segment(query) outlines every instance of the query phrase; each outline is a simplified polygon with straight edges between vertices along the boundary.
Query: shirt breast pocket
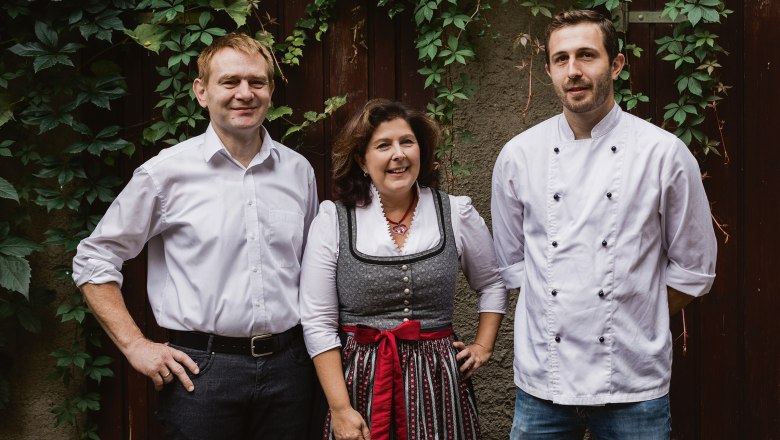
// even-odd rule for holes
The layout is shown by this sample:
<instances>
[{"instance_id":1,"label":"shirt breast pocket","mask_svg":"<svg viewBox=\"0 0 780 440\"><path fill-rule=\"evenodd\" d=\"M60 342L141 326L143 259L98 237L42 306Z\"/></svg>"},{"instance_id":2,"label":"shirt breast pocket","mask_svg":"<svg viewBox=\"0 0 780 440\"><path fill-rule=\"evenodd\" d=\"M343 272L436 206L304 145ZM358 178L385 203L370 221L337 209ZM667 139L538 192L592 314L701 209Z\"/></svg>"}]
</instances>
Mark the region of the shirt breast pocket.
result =
<instances>
[{"instance_id":1,"label":"shirt breast pocket","mask_svg":"<svg viewBox=\"0 0 780 440\"><path fill-rule=\"evenodd\" d=\"M271 210L269 215L270 231L268 235L270 251L275 263L280 267L292 267L299 266L301 258L304 226L304 216L297 212L277 210Z\"/></svg>"}]
</instances>

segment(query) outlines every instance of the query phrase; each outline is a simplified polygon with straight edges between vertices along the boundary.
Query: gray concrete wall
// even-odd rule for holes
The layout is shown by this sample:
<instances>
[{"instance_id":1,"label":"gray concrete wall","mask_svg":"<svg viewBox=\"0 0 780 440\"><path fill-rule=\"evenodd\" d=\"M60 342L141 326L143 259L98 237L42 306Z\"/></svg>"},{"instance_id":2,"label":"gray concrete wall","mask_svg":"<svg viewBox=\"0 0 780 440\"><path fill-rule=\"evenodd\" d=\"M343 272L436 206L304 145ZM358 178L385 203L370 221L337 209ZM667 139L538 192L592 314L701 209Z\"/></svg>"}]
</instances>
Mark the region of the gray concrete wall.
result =
<instances>
[{"instance_id":1,"label":"gray concrete wall","mask_svg":"<svg viewBox=\"0 0 780 440\"><path fill-rule=\"evenodd\" d=\"M484 15L491 26L486 36L477 41L476 51L478 58L465 69L477 85L474 95L457 114L456 125L472 132L475 143L469 144L458 143L457 159L468 166L471 175L457 178L452 189L453 194L471 196L474 205L492 230L490 212L492 170L495 160L505 143L523 130L560 112L560 104L550 86L543 64L543 54L534 58L532 89L533 95L529 111L524 124L520 116L527 103L529 84L529 68L517 69L525 60L528 65L532 50L512 46L517 34L528 32L527 9L519 6L519 2L511 2L504 5L496 5ZM512 378L513 347L512 332L517 291L511 291L509 309L503 323L491 362L476 373L473 380L477 396L484 439L508 439L513 414L515 390ZM459 337L470 341L477 329L476 296L469 288L465 280L460 279L455 324ZM534 19L531 33L541 39L548 19Z\"/></svg>"}]
</instances>

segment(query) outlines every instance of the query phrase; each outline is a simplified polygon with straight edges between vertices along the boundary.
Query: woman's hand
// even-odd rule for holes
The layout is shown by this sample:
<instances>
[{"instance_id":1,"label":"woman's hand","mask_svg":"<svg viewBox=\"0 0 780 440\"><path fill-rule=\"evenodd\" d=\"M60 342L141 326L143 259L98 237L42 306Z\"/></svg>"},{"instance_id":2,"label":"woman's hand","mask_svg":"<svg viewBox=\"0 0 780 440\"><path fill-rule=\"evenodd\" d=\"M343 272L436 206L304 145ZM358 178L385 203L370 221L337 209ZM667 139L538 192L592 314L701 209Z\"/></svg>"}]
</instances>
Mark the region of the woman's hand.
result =
<instances>
[{"instance_id":1,"label":"woman's hand","mask_svg":"<svg viewBox=\"0 0 780 440\"><path fill-rule=\"evenodd\" d=\"M470 378L477 369L488 362L492 355L493 350L476 343L474 343L467 345L461 341L454 341L453 345L458 351L456 359L461 365L459 369L466 379Z\"/></svg>"},{"instance_id":2,"label":"woman's hand","mask_svg":"<svg viewBox=\"0 0 780 440\"><path fill-rule=\"evenodd\" d=\"M336 440L370 440L370 431L360 413L355 410L350 406L342 410L331 410L331 421L333 433Z\"/></svg>"}]
</instances>

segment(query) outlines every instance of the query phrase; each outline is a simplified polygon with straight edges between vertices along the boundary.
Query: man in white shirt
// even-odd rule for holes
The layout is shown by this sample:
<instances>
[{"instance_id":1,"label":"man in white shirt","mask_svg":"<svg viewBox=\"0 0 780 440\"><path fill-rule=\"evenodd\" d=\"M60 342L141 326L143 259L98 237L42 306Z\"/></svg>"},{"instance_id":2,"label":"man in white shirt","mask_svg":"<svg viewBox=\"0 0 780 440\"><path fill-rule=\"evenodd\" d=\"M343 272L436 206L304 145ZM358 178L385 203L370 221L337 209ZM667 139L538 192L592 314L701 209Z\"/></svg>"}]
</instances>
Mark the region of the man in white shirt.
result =
<instances>
[{"instance_id":1,"label":"man in white shirt","mask_svg":"<svg viewBox=\"0 0 780 440\"><path fill-rule=\"evenodd\" d=\"M209 110L210 124L205 133L164 150L138 168L91 235L79 245L72 276L100 324L136 370L149 377L160 392L158 414L169 438L303 439L309 424L315 375L303 342L298 307L300 263L309 225L317 210L316 184L312 167L301 155L272 140L262 126L274 89L272 60L268 51L252 38L242 34L228 34L204 50L198 58L199 75L192 87L199 104ZM120 292L123 262L136 256L148 242L148 298L158 324L170 330L170 345L147 340L128 312Z\"/></svg>"},{"instance_id":2,"label":"man in white shirt","mask_svg":"<svg viewBox=\"0 0 780 440\"><path fill-rule=\"evenodd\" d=\"M597 438L669 439L671 428L668 394L673 350L668 318L695 297L708 293L714 279L716 242L698 164L684 144L673 135L623 111L615 104L613 84L625 63L618 49L617 35L611 21L592 11L566 11L556 16L547 31L547 71L563 107L563 113L527 130L506 143L495 165L492 189L492 216L498 264L507 287L520 289L514 329L516 402L511 439L581 439L586 428Z\"/></svg>"}]
</instances>

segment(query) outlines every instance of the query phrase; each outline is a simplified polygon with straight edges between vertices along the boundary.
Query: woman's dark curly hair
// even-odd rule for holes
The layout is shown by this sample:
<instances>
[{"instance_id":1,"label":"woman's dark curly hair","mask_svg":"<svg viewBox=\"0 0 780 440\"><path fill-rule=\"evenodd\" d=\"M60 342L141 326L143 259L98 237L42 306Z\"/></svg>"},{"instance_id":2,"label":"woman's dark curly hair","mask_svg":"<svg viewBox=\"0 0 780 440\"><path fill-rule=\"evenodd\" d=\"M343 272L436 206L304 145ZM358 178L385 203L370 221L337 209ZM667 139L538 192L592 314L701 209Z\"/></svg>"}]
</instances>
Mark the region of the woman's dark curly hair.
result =
<instances>
[{"instance_id":1,"label":"woman's dark curly hair","mask_svg":"<svg viewBox=\"0 0 780 440\"><path fill-rule=\"evenodd\" d=\"M335 140L332 151L332 161L334 192L334 198L341 201L346 206L350 207L368 205L371 201L370 187L371 181L370 176L365 176L360 165L364 162L367 145L379 124L397 119L403 119L409 124L417 140L420 150L420 171L416 182L422 186L438 188L438 174L434 154L440 139L439 126L422 112L410 108L402 103L385 99L374 99L369 101L348 121Z\"/></svg>"}]
</instances>

